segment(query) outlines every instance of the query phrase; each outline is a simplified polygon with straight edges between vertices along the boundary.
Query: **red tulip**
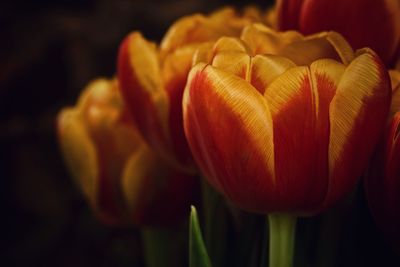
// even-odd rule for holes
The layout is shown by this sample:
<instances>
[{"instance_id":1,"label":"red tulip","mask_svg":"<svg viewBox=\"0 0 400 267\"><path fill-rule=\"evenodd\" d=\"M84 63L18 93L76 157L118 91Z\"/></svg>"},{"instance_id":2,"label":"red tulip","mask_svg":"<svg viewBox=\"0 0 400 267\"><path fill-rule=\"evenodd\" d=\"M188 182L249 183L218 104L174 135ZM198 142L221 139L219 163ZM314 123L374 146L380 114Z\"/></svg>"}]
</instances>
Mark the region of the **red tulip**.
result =
<instances>
[{"instance_id":1,"label":"red tulip","mask_svg":"<svg viewBox=\"0 0 400 267\"><path fill-rule=\"evenodd\" d=\"M332 205L353 189L366 166L381 133L388 111L391 97L388 73L377 55L369 49L362 49L354 53L342 37L335 33L323 33L308 37L293 32L277 33L258 24L245 29L240 39L222 37L208 53L200 50L198 61L205 58L208 64L198 63L190 72L183 100L185 134L195 159L210 184L237 206L249 211L261 213L286 212L300 215L316 213ZM264 54L268 51L273 51L276 55Z\"/></svg>"},{"instance_id":2,"label":"red tulip","mask_svg":"<svg viewBox=\"0 0 400 267\"><path fill-rule=\"evenodd\" d=\"M396 0L309 0L277 0L277 12L278 28L281 30L287 30L291 29L298 30L305 34L309 34L325 30L332 30L341 33L349 42L354 48L369 47L376 51L385 63L394 63L396 53L400 47L400 2Z\"/></svg>"},{"instance_id":3,"label":"red tulip","mask_svg":"<svg viewBox=\"0 0 400 267\"><path fill-rule=\"evenodd\" d=\"M393 94L390 119L385 132L372 160L370 168L365 182L368 201L371 211L377 224L396 248L400 250L400 72L393 71L391 74L393 90Z\"/></svg>"},{"instance_id":4,"label":"red tulip","mask_svg":"<svg viewBox=\"0 0 400 267\"><path fill-rule=\"evenodd\" d=\"M188 213L190 204L195 200L197 185L196 179L171 168L152 151L141 139L123 108L122 101L118 91L116 81L111 81L100 79L89 84L82 94L76 106L62 110L58 118L58 129L59 139L66 163L72 175L84 194L97 216L106 223L119 225L133 223L137 225L162 225L174 223Z\"/></svg>"},{"instance_id":5,"label":"red tulip","mask_svg":"<svg viewBox=\"0 0 400 267\"><path fill-rule=\"evenodd\" d=\"M191 64L192 57L198 46L204 42L214 41L221 36L239 36L242 28L258 17L257 13L254 9L250 9L241 17L235 14L234 9L226 8L207 17L198 14L181 18L170 27L159 47L148 41L138 32L131 33L123 42L120 48L118 62L118 78L120 82L122 95L133 117L138 129L150 146L172 164L186 170L193 168L191 154L184 135L182 121L182 96Z\"/></svg>"}]
</instances>

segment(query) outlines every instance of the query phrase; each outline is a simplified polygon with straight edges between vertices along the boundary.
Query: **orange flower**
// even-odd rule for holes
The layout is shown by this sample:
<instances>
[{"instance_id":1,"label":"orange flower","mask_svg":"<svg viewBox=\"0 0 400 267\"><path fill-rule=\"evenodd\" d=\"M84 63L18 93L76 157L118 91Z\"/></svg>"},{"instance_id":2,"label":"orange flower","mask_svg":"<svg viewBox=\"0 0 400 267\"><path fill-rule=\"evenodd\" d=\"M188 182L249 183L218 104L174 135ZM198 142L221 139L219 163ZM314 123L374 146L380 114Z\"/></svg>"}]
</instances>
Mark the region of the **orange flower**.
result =
<instances>
[{"instance_id":1,"label":"orange flower","mask_svg":"<svg viewBox=\"0 0 400 267\"><path fill-rule=\"evenodd\" d=\"M390 71L392 81L393 95L389 120L385 133L376 150L374 157L371 162L371 166L365 181L366 190L369 206L376 222L380 228L385 234L388 239L400 250L400 163L400 71Z\"/></svg>"},{"instance_id":2,"label":"orange flower","mask_svg":"<svg viewBox=\"0 0 400 267\"><path fill-rule=\"evenodd\" d=\"M375 50L385 63L394 63L396 52L400 52L400 2L397 0L312 0L307 1L301 0L277 0L277 7L278 29L283 30L295 29L305 34L309 34L325 30L333 30L342 34L354 48L369 47Z\"/></svg>"},{"instance_id":3,"label":"orange flower","mask_svg":"<svg viewBox=\"0 0 400 267\"><path fill-rule=\"evenodd\" d=\"M118 78L120 82L122 95L133 117L138 129L146 141L160 154L169 162L187 171L193 169L192 157L184 135L182 123L182 109L181 104L183 92L191 65L192 56L201 43L215 40L222 36L239 36L241 29L252 21L259 19L260 15L257 9L252 8L246 9L243 16L239 16L230 8L226 8L207 17L197 14L181 18L170 27L159 47L148 41L138 32L131 33L123 42L120 48L118 63Z\"/></svg>"},{"instance_id":4,"label":"orange flower","mask_svg":"<svg viewBox=\"0 0 400 267\"><path fill-rule=\"evenodd\" d=\"M298 215L316 213L332 205L352 189L365 168L384 125L391 99L389 78L384 66L373 50L363 49L353 52L351 48L339 34L331 32L305 37L295 32L277 33L261 25L253 25L244 29L240 39L223 37L217 41L211 49L204 47L199 50L194 60L199 63L191 70L183 98L184 130L193 155L210 184L236 205L246 210L260 213L291 212Z\"/></svg>"},{"instance_id":5,"label":"orange flower","mask_svg":"<svg viewBox=\"0 0 400 267\"><path fill-rule=\"evenodd\" d=\"M172 169L156 156L141 139L123 108L122 101L117 88L117 82L99 79L89 84L80 97L76 106L62 110L58 118L58 131L59 139L66 163L73 176L96 214L105 222L111 224L125 224L130 223L150 225L161 225L174 222L189 212L189 206L194 198L196 190L196 179Z\"/></svg>"}]
</instances>

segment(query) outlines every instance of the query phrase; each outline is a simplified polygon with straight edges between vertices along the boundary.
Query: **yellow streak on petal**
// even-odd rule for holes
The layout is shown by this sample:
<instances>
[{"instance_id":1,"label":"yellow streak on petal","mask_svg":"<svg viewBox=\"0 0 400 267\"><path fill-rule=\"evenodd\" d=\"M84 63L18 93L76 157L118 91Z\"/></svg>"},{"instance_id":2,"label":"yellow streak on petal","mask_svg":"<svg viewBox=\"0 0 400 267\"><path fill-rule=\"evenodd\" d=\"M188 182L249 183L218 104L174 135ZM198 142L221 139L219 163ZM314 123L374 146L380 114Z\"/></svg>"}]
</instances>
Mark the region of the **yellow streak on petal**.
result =
<instances>
[{"instance_id":1,"label":"yellow streak on petal","mask_svg":"<svg viewBox=\"0 0 400 267\"><path fill-rule=\"evenodd\" d=\"M350 64L350 62L354 60L354 52L352 48L349 43L345 40L343 36L338 33L334 32L329 32L326 37L328 41L329 41L336 51L340 58L342 62L346 65Z\"/></svg>"},{"instance_id":2,"label":"yellow streak on petal","mask_svg":"<svg viewBox=\"0 0 400 267\"><path fill-rule=\"evenodd\" d=\"M337 61L330 59L321 59L312 63L310 67L311 74L311 78L313 86L312 87L314 91L316 108L316 114L317 120L319 117L319 103L320 99L318 89L323 90L325 88L319 88L316 76L328 78L330 82L334 83L336 89L342 76L345 70L345 66Z\"/></svg>"},{"instance_id":3,"label":"yellow streak on petal","mask_svg":"<svg viewBox=\"0 0 400 267\"><path fill-rule=\"evenodd\" d=\"M358 57L347 67L340 81L335 95L330 105L330 130L329 153L329 168L330 174L334 170L335 164L338 161L350 134L353 130L355 123L358 118L366 100L374 95L379 97L379 93L376 90L381 79L377 64L374 60L373 56L367 49L365 53L360 52ZM383 90L380 94L386 94Z\"/></svg>"},{"instance_id":4,"label":"yellow streak on petal","mask_svg":"<svg viewBox=\"0 0 400 267\"><path fill-rule=\"evenodd\" d=\"M98 166L95 146L90 138L81 115L77 109L72 108L62 110L58 117L58 128L59 138L63 155L67 166L76 182L79 186L92 205L95 205L96 201L97 189Z\"/></svg>"},{"instance_id":5,"label":"yellow streak on petal","mask_svg":"<svg viewBox=\"0 0 400 267\"><path fill-rule=\"evenodd\" d=\"M212 83L214 92L229 105L233 114L241 121L243 126L242 129L250 139L254 146L259 148L265 165L272 178L275 179L274 158L273 129L273 124L270 110L264 98L246 81L224 71L215 68L211 66L207 66L204 70Z\"/></svg>"},{"instance_id":6,"label":"yellow streak on petal","mask_svg":"<svg viewBox=\"0 0 400 267\"><path fill-rule=\"evenodd\" d=\"M251 63L250 74L251 76L249 80L252 84L259 92L264 93L268 85L272 83L277 77L284 73L288 69L296 66L292 61L286 58L273 55L257 55L251 59Z\"/></svg>"},{"instance_id":7,"label":"yellow streak on petal","mask_svg":"<svg viewBox=\"0 0 400 267\"><path fill-rule=\"evenodd\" d=\"M273 81L267 88L264 94L264 96L268 103L269 109L270 107L272 117L273 117L281 112L293 97L297 95L301 94L302 84L305 78L309 72L308 67L301 66L303 67L294 67L289 69Z\"/></svg>"}]
</instances>

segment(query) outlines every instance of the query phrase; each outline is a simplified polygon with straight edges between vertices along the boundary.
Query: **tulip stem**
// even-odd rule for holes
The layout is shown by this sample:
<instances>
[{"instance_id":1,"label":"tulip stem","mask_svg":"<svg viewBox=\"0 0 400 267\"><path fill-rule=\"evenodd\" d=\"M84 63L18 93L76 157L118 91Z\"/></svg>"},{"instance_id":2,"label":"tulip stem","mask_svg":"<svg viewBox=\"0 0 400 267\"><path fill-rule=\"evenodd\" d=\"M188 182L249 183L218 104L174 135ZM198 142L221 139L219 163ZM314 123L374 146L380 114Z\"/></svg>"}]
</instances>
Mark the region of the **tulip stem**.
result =
<instances>
[{"instance_id":1,"label":"tulip stem","mask_svg":"<svg viewBox=\"0 0 400 267\"><path fill-rule=\"evenodd\" d=\"M292 267L293 262L295 235L296 221L297 217L292 215L286 214L274 213L268 215L269 235L270 242L269 243L269 267Z\"/></svg>"}]
</instances>

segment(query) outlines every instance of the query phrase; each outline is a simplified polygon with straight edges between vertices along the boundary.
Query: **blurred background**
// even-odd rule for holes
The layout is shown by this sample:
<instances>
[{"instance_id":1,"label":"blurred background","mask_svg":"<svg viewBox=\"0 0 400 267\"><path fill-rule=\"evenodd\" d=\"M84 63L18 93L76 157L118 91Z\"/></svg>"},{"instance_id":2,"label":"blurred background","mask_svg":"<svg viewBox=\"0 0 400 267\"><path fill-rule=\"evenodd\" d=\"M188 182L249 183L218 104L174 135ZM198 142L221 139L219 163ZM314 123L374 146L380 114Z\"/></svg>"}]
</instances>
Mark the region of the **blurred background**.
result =
<instances>
[{"instance_id":1,"label":"blurred background","mask_svg":"<svg viewBox=\"0 0 400 267\"><path fill-rule=\"evenodd\" d=\"M159 41L170 24L179 17L196 12L208 12L228 4L240 7L250 3L245 1L202 0L175 0L171 1L153 0L134 1L124 0L109 1L103 0L43 0L31 1L13 0L0 3L0 136L0 166L2 217L0 243L0 266L144 266L139 234L135 229L116 229L102 225L92 215L80 193L73 183L63 163L55 135L55 120L57 112L64 106L74 104L81 89L92 79L99 76L111 77L114 73L118 45L126 34L133 30L140 30L149 39ZM350 209L334 210L329 214L311 219L304 219L299 222L299 234L313 232L310 236L317 235L315 226L319 226L332 241L333 250L328 249L330 243L319 246L317 242L298 257L304 257L310 266L319 266L316 254L319 250L328 251L333 255L317 254L323 258L336 260L326 260L325 266L384 266L399 261L383 240L373 223L366 207L362 188L360 188ZM251 1L263 9L270 6L273 0ZM331 230L332 217L341 222L341 227Z\"/></svg>"}]
</instances>

